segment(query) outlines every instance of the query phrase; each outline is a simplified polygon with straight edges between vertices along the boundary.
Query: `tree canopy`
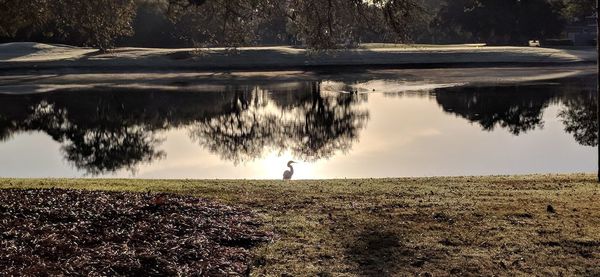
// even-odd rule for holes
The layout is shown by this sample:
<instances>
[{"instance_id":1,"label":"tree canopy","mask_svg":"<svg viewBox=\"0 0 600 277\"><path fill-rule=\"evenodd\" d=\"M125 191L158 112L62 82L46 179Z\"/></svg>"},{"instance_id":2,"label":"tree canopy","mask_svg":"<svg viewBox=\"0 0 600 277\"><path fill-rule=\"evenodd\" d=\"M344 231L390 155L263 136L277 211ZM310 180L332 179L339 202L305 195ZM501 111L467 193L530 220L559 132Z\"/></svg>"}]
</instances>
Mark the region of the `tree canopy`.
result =
<instances>
[{"instance_id":1,"label":"tree canopy","mask_svg":"<svg viewBox=\"0 0 600 277\"><path fill-rule=\"evenodd\" d=\"M561 33L564 26L564 20L560 13L562 6L546 0L460 0L446 3L440 10L433 24L447 33L467 32L475 40L495 44L521 44L531 39L542 39L554 37Z\"/></svg>"},{"instance_id":2,"label":"tree canopy","mask_svg":"<svg viewBox=\"0 0 600 277\"><path fill-rule=\"evenodd\" d=\"M595 12L595 0L340 0L99 0L89 1L67 0L0 0L0 42L17 41L33 41L70 44L105 49L115 46L185 47L231 47L274 44L283 45L301 45L314 49L353 47L366 42L387 42L448 43L485 42L492 44L521 44L530 39L554 38L559 36L567 23L576 24Z\"/></svg>"},{"instance_id":3,"label":"tree canopy","mask_svg":"<svg viewBox=\"0 0 600 277\"><path fill-rule=\"evenodd\" d=\"M100 49L106 49L113 46L114 40L119 37L133 34L131 23L135 15L135 4L133 0L98 0L90 1L68 0L0 0L0 26L0 36L9 37L19 36L25 38L48 39L61 42L68 42L76 45L96 47Z\"/></svg>"},{"instance_id":4,"label":"tree canopy","mask_svg":"<svg viewBox=\"0 0 600 277\"><path fill-rule=\"evenodd\" d=\"M280 39L304 44L313 48L335 48L341 46L354 44L362 39L375 36L388 41L398 41L406 38L409 24L419 11L419 5L413 0L215 0L102 0L88 1L66 0L0 0L4 9L0 10L0 36L4 37L37 38L54 41L65 41L72 44L90 46L105 49L114 45L116 40L133 34L133 28L136 11L139 7L154 7L162 11L170 21L179 38L183 37L199 45L232 47L250 45L259 40L261 36L274 35Z\"/></svg>"},{"instance_id":5,"label":"tree canopy","mask_svg":"<svg viewBox=\"0 0 600 277\"><path fill-rule=\"evenodd\" d=\"M579 21L583 20L587 16L591 16L595 12L596 8L596 0L562 0L557 3L561 5L562 10L562 14L571 22L575 21Z\"/></svg>"}]
</instances>

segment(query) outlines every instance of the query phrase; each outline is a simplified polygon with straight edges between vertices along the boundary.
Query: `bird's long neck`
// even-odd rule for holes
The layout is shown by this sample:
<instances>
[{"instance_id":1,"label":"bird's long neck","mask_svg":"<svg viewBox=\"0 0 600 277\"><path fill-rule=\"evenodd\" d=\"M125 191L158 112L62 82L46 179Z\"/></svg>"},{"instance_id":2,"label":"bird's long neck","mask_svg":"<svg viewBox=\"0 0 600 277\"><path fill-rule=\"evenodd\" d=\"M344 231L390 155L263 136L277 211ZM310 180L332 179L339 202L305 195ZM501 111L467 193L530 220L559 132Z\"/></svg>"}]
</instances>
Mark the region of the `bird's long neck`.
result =
<instances>
[{"instance_id":1,"label":"bird's long neck","mask_svg":"<svg viewBox=\"0 0 600 277\"><path fill-rule=\"evenodd\" d=\"M294 169L292 165L290 164L288 164L288 168L289 167L292 174L294 173Z\"/></svg>"}]
</instances>

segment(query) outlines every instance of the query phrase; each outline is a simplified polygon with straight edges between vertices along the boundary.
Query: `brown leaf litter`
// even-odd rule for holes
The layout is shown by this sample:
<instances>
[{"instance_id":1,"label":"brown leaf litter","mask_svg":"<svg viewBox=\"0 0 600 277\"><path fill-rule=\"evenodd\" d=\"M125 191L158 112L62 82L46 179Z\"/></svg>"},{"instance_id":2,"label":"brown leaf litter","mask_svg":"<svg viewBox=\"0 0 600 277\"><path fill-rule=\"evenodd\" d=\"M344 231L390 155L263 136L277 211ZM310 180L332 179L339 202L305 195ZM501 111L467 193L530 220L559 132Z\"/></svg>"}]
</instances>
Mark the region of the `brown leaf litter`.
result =
<instances>
[{"instance_id":1,"label":"brown leaf litter","mask_svg":"<svg viewBox=\"0 0 600 277\"><path fill-rule=\"evenodd\" d=\"M0 276L45 275L81 275L90 276L139 275L150 276L179 275L190 276L236 276L249 274L251 259L250 249L260 244L271 240L271 234L260 230L261 223L250 210L228 206L193 197L168 194L155 194L50 189L40 190L0 190Z\"/></svg>"}]
</instances>

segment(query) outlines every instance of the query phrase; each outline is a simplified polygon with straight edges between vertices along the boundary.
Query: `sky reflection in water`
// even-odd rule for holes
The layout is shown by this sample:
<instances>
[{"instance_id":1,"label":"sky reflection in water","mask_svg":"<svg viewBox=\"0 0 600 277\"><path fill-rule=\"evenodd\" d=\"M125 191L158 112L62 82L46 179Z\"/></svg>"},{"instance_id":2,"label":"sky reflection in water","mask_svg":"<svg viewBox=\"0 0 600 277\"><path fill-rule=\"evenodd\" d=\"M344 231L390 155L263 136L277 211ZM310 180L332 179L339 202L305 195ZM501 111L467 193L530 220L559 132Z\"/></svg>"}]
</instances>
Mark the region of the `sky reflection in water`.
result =
<instances>
[{"instance_id":1,"label":"sky reflection in water","mask_svg":"<svg viewBox=\"0 0 600 277\"><path fill-rule=\"evenodd\" d=\"M280 179L288 160L304 161L295 166L295 178L332 178L473 175L564 172L591 172L596 168L595 81L594 77L579 77L550 82L523 84L516 86L489 86L422 88L418 91L394 93L394 81L378 80L369 84L353 82L295 82L264 85L232 85L222 91L177 93L151 90L113 90L60 91L20 96L0 95L0 177L88 177ZM376 92L369 91L369 86L377 86Z\"/></svg>"}]
</instances>

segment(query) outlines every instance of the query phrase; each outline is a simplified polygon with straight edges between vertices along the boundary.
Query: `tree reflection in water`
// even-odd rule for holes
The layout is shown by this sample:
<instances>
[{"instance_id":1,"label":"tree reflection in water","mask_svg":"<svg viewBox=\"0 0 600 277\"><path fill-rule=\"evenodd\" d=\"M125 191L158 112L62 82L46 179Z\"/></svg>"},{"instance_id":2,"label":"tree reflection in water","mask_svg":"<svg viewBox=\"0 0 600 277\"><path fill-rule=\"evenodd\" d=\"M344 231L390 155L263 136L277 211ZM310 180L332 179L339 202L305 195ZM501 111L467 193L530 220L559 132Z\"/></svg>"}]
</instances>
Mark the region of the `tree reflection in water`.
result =
<instances>
[{"instance_id":1,"label":"tree reflection in water","mask_svg":"<svg viewBox=\"0 0 600 277\"><path fill-rule=\"evenodd\" d=\"M5 140L18 132L42 131L48 134L54 140L60 143L64 158L77 168L95 176L123 169L134 171L141 163L149 163L164 157L165 153L156 148L161 142L160 133L169 129L183 127L190 129L190 136L211 151L228 160L242 162L260 157L266 149L273 148L280 152L290 150L300 158L311 160L332 156L336 150L345 151L349 149L368 119L368 112L358 109L358 98L350 95L321 95L318 83L299 83L287 88L292 92L281 95L274 89L269 90L258 86L226 87L223 92L174 93L170 92L128 91L64 91L23 96L5 95L0 96L0 138Z\"/></svg>"},{"instance_id":2,"label":"tree reflection in water","mask_svg":"<svg viewBox=\"0 0 600 277\"><path fill-rule=\"evenodd\" d=\"M252 160L260 157L268 150L280 152L289 151L298 158L309 161L331 157L336 151L347 152L358 138L359 132L365 125L369 117L368 111L360 109L358 105L364 99L354 95L337 93L332 95L322 94L320 83L300 83L294 93L281 93L274 89L264 89L257 87L252 91L238 93L223 114L196 123L191 129L191 137L205 147L222 158L237 163Z\"/></svg>"},{"instance_id":3,"label":"tree reflection in water","mask_svg":"<svg viewBox=\"0 0 600 277\"><path fill-rule=\"evenodd\" d=\"M560 111L559 116L564 126L566 132L572 134L576 141L580 144L586 146L598 146L597 104L597 100L598 94L591 90L580 93L564 100L564 108Z\"/></svg>"},{"instance_id":4,"label":"tree reflection in water","mask_svg":"<svg viewBox=\"0 0 600 277\"><path fill-rule=\"evenodd\" d=\"M466 119L471 122L479 124L486 131L492 131L497 127L506 129L515 136L537 129L544 128L543 112L551 104L563 103L564 108L558 115L565 127L565 131L572 134L578 143L587 146L597 146L596 104L595 79L591 77L583 77L569 80L563 80L559 83L516 86L475 87L446 88L435 90L435 99L445 112L457 115Z\"/></svg>"},{"instance_id":5,"label":"tree reflection in water","mask_svg":"<svg viewBox=\"0 0 600 277\"><path fill-rule=\"evenodd\" d=\"M438 103L442 108L446 112L458 115L472 122L478 123L484 131L492 131L497 127L505 128L514 135L518 135L539 128L543 128L543 111L552 101L556 101L557 91L548 87L528 86L521 87L517 86L497 86L495 87L466 87L441 89L437 91L435 96Z\"/></svg>"},{"instance_id":6,"label":"tree reflection in water","mask_svg":"<svg viewBox=\"0 0 600 277\"><path fill-rule=\"evenodd\" d=\"M160 140L156 138L155 133L147 124L129 124L128 114L122 105L114 105L109 101L96 102L97 106L79 107L90 109L83 113L73 106L79 101L72 101L62 102L65 98L60 95L56 98L51 96L45 97L37 95L29 98L24 107L25 114L18 116L24 119L15 123L13 131L41 131L46 133L54 140L62 144L61 149L66 159L77 168L85 171L91 175L96 175L108 173L121 169L134 171L137 165L144 162L148 163L163 157L166 153L154 149ZM91 103L88 101L81 101L83 105ZM11 132L10 129L2 132Z\"/></svg>"},{"instance_id":7,"label":"tree reflection in water","mask_svg":"<svg viewBox=\"0 0 600 277\"><path fill-rule=\"evenodd\" d=\"M314 161L348 151L359 138L359 134L369 121L369 111L361 105L368 100L366 94L340 93L340 90L352 91L354 83L348 82L307 82L228 86L217 92L172 92L141 90L116 91L112 90L70 91L66 90L34 95L0 95L0 141L6 141L15 133L37 131L45 133L60 144L63 157L75 167L92 175L100 175L125 169L134 172L142 163L151 163L166 156L159 148L163 132L176 128L186 128L192 140L223 159L237 163L255 160L270 152L289 152L299 159ZM581 145L597 146L595 79L588 79L564 81L554 84L523 86L469 87L438 89L430 93L445 112L459 116L479 125L487 131L503 127L515 136L544 126L543 113L548 105L563 103L559 117L567 133L571 133Z\"/></svg>"}]
</instances>

